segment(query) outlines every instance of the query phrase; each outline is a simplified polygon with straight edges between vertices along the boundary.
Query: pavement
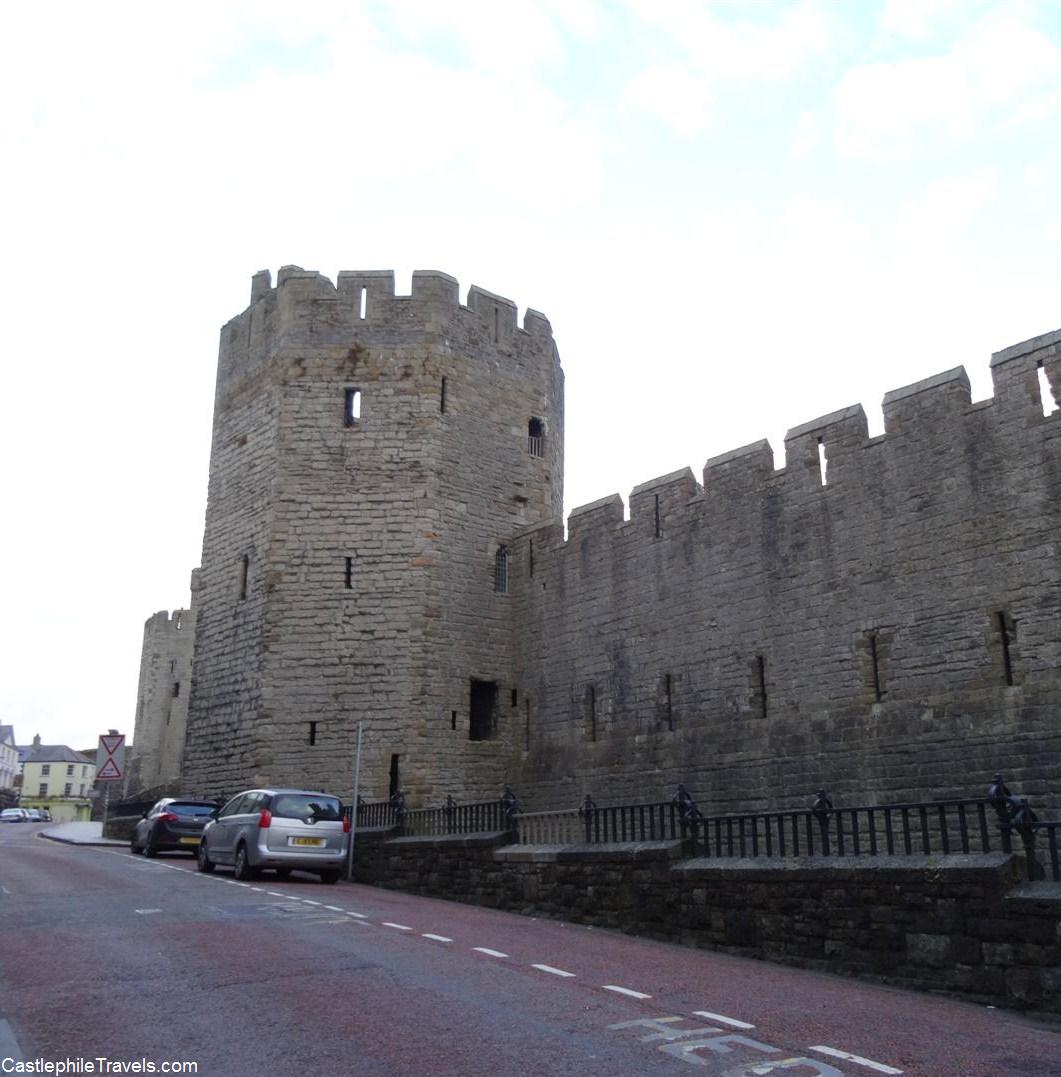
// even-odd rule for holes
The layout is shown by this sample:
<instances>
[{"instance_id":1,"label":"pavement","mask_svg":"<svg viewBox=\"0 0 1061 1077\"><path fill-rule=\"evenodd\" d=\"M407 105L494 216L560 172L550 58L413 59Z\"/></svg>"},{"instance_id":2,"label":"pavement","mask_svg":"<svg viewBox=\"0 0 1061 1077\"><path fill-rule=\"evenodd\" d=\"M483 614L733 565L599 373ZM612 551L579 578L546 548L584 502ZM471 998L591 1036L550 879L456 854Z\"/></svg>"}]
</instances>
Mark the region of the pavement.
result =
<instances>
[{"instance_id":1,"label":"pavement","mask_svg":"<svg viewBox=\"0 0 1061 1077\"><path fill-rule=\"evenodd\" d=\"M102 834L102 821L80 821L54 824L40 832L40 836L53 841L82 846L127 846L128 842L104 838Z\"/></svg>"}]
</instances>

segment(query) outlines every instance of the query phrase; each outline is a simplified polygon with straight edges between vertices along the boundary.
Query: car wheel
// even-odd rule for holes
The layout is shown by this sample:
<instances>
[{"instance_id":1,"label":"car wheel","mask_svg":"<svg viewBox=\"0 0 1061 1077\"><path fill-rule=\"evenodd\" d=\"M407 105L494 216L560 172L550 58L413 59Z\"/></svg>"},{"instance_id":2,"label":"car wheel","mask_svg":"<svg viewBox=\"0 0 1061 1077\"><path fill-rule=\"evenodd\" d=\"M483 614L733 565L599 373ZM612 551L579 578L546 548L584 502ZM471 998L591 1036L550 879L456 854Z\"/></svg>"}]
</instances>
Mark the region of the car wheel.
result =
<instances>
[{"instance_id":1,"label":"car wheel","mask_svg":"<svg viewBox=\"0 0 1061 1077\"><path fill-rule=\"evenodd\" d=\"M321 881L326 884L336 884L340 877L340 873L338 869L325 869L320 872Z\"/></svg>"},{"instance_id":2,"label":"car wheel","mask_svg":"<svg viewBox=\"0 0 1061 1077\"><path fill-rule=\"evenodd\" d=\"M216 865L210 860L207 849L205 840L202 840L198 848L197 857L197 865L200 872L208 874L214 871Z\"/></svg>"},{"instance_id":3,"label":"car wheel","mask_svg":"<svg viewBox=\"0 0 1061 1077\"><path fill-rule=\"evenodd\" d=\"M152 858L157 857L158 851L151 837L148 837L142 848L142 852L145 857Z\"/></svg>"},{"instance_id":4,"label":"car wheel","mask_svg":"<svg viewBox=\"0 0 1061 1077\"><path fill-rule=\"evenodd\" d=\"M241 843L237 848L235 854L233 870L234 878L239 881L247 881L255 877L255 872L248 860L246 846Z\"/></svg>"},{"instance_id":5,"label":"car wheel","mask_svg":"<svg viewBox=\"0 0 1061 1077\"><path fill-rule=\"evenodd\" d=\"M292 870L291 868L282 868L284 867L275 869L276 876L281 879L286 879L290 877Z\"/></svg>"}]
</instances>

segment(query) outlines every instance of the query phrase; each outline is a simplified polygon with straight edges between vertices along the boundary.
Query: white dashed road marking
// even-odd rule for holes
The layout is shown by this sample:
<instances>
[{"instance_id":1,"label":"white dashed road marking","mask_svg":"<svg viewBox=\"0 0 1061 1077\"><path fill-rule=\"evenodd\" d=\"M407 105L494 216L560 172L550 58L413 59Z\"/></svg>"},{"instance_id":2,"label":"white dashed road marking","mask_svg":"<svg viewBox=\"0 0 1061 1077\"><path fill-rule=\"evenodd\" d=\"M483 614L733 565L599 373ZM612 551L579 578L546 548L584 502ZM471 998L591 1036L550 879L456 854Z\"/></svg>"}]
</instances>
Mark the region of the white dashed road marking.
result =
<instances>
[{"instance_id":1,"label":"white dashed road marking","mask_svg":"<svg viewBox=\"0 0 1061 1077\"><path fill-rule=\"evenodd\" d=\"M828 1056L842 1059L887 1075L901 1075L904 1071L854 1054L826 1046L819 1045L808 1048L811 1050Z\"/></svg>"},{"instance_id":2,"label":"white dashed road marking","mask_svg":"<svg viewBox=\"0 0 1061 1077\"><path fill-rule=\"evenodd\" d=\"M755 1028L755 1025L722 1015L706 1011L694 1011L694 1015L702 1017L736 1028L749 1030Z\"/></svg>"},{"instance_id":3,"label":"white dashed road marking","mask_svg":"<svg viewBox=\"0 0 1061 1077\"><path fill-rule=\"evenodd\" d=\"M533 964L532 967L544 972L561 977L570 978L574 978L575 974L570 972L542 964Z\"/></svg>"},{"instance_id":4,"label":"white dashed road marking","mask_svg":"<svg viewBox=\"0 0 1061 1077\"><path fill-rule=\"evenodd\" d=\"M423 933L422 937L440 942L447 943L454 941L450 938L430 933Z\"/></svg>"},{"instance_id":5,"label":"white dashed road marking","mask_svg":"<svg viewBox=\"0 0 1061 1077\"><path fill-rule=\"evenodd\" d=\"M321 905L321 903L310 899L301 899L305 904L317 906Z\"/></svg>"},{"instance_id":6,"label":"white dashed road marking","mask_svg":"<svg viewBox=\"0 0 1061 1077\"><path fill-rule=\"evenodd\" d=\"M144 909L136 909L135 913L144 915L149 914L160 913L162 910L158 908L148 908Z\"/></svg>"},{"instance_id":7,"label":"white dashed road marking","mask_svg":"<svg viewBox=\"0 0 1061 1077\"><path fill-rule=\"evenodd\" d=\"M348 916L363 920L367 919L366 915L351 911L347 911L346 914Z\"/></svg>"},{"instance_id":8,"label":"white dashed road marking","mask_svg":"<svg viewBox=\"0 0 1061 1077\"><path fill-rule=\"evenodd\" d=\"M383 922L383 926L387 926L403 931L410 931L413 929L406 925L390 922Z\"/></svg>"},{"instance_id":9,"label":"white dashed road marking","mask_svg":"<svg viewBox=\"0 0 1061 1077\"><path fill-rule=\"evenodd\" d=\"M614 985L603 985L603 989L638 999L648 999L653 996L643 993L623 987Z\"/></svg>"},{"instance_id":10,"label":"white dashed road marking","mask_svg":"<svg viewBox=\"0 0 1061 1077\"><path fill-rule=\"evenodd\" d=\"M342 908L334 906L329 905L325 905L324 908L335 912L345 912Z\"/></svg>"},{"instance_id":11,"label":"white dashed road marking","mask_svg":"<svg viewBox=\"0 0 1061 1077\"><path fill-rule=\"evenodd\" d=\"M281 892L280 892L265 891L270 896L285 898L289 896Z\"/></svg>"},{"instance_id":12,"label":"white dashed road marking","mask_svg":"<svg viewBox=\"0 0 1061 1077\"><path fill-rule=\"evenodd\" d=\"M482 947L472 947L474 951L482 953L488 956L500 958L507 958L509 955L505 953L488 948Z\"/></svg>"}]
</instances>

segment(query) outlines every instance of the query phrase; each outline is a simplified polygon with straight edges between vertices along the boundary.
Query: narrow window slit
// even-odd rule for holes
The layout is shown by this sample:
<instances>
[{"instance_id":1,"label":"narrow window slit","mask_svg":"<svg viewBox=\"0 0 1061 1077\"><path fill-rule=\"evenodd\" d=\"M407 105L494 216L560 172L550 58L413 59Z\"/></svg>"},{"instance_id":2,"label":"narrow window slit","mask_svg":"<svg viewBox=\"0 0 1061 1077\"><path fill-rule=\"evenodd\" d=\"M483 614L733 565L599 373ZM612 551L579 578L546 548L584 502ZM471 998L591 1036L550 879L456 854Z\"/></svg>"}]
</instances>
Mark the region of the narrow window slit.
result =
<instances>
[{"instance_id":1,"label":"narrow window slit","mask_svg":"<svg viewBox=\"0 0 1061 1077\"><path fill-rule=\"evenodd\" d=\"M1012 663L1011 644L1011 634L1008 620L1004 611L998 611L995 615L997 628L1000 638L1003 666L1004 679L1007 686L1013 686L1015 683Z\"/></svg>"},{"instance_id":2,"label":"narrow window slit","mask_svg":"<svg viewBox=\"0 0 1061 1077\"><path fill-rule=\"evenodd\" d=\"M344 421L346 426L351 426L355 425L360 421L361 415L361 389L352 387L345 390L344 413Z\"/></svg>"},{"instance_id":3,"label":"narrow window slit","mask_svg":"<svg viewBox=\"0 0 1061 1077\"><path fill-rule=\"evenodd\" d=\"M817 439L817 446L820 476L821 484L823 487L827 485L827 460L823 438L820 435Z\"/></svg>"},{"instance_id":4,"label":"narrow window slit","mask_svg":"<svg viewBox=\"0 0 1061 1077\"><path fill-rule=\"evenodd\" d=\"M249 561L249 555L242 555L240 566L239 595L240 600L246 600L248 591Z\"/></svg>"},{"instance_id":5,"label":"narrow window slit","mask_svg":"<svg viewBox=\"0 0 1061 1077\"><path fill-rule=\"evenodd\" d=\"M359 290L359 316L363 321L367 315L367 288L362 286Z\"/></svg>"},{"instance_id":6,"label":"narrow window slit","mask_svg":"<svg viewBox=\"0 0 1061 1077\"><path fill-rule=\"evenodd\" d=\"M447 381L446 377L442 377L440 391L440 413L446 413L446 409Z\"/></svg>"},{"instance_id":7,"label":"narrow window slit","mask_svg":"<svg viewBox=\"0 0 1061 1077\"><path fill-rule=\"evenodd\" d=\"M453 710L451 713L451 730L457 730L457 711Z\"/></svg>"},{"instance_id":8,"label":"narrow window slit","mask_svg":"<svg viewBox=\"0 0 1061 1077\"><path fill-rule=\"evenodd\" d=\"M1058 410L1058 404L1054 397L1042 359L1037 361L1037 373L1041 405L1044 416L1049 416Z\"/></svg>"},{"instance_id":9,"label":"narrow window slit","mask_svg":"<svg viewBox=\"0 0 1061 1077\"><path fill-rule=\"evenodd\" d=\"M344 581L345 589L349 590L353 590L353 574L354 558L348 555L345 559L345 566Z\"/></svg>"},{"instance_id":10,"label":"narrow window slit","mask_svg":"<svg viewBox=\"0 0 1061 1077\"><path fill-rule=\"evenodd\" d=\"M660 501L658 493L654 498L654 533L656 538L661 537L661 524Z\"/></svg>"},{"instance_id":11,"label":"narrow window slit","mask_svg":"<svg viewBox=\"0 0 1061 1077\"><path fill-rule=\"evenodd\" d=\"M494 308L494 341L496 344L499 340L499 309L496 305Z\"/></svg>"},{"instance_id":12,"label":"narrow window slit","mask_svg":"<svg viewBox=\"0 0 1061 1077\"><path fill-rule=\"evenodd\" d=\"M502 545L497 548L495 555L494 578L494 591L497 593L507 593L508 571L508 554L507 547Z\"/></svg>"},{"instance_id":13,"label":"narrow window slit","mask_svg":"<svg viewBox=\"0 0 1061 1077\"><path fill-rule=\"evenodd\" d=\"M868 635L868 642L871 661L874 695L875 701L879 703L882 699L879 658L876 632L870 632Z\"/></svg>"},{"instance_id":14,"label":"narrow window slit","mask_svg":"<svg viewBox=\"0 0 1061 1077\"><path fill-rule=\"evenodd\" d=\"M529 697L525 697L524 705L525 709L525 750L529 752L531 747L531 703Z\"/></svg>"},{"instance_id":15,"label":"narrow window slit","mask_svg":"<svg viewBox=\"0 0 1061 1077\"><path fill-rule=\"evenodd\" d=\"M668 672L664 677L665 705L668 730L673 732L674 726L672 683L672 675Z\"/></svg>"},{"instance_id":16,"label":"narrow window slit","mask_svg":"<svg viewBox=\"0 0 1061 1077\"><path fill-rule=\"evenodd\" d=\"M533 578L534 574L534 549L533 538L529 542L528 564L529 566L529 576Z\"/></svg>"},{"instance_id":17,"label":"narrow window slit","mask_svg":"<svg viewBox=\"0 0 1061 1077\"><path fill-rule=\"evenodd\" d=\"M590 732L590 739L595 742L597 739L597 715L595 686L591 685L588 690L588 701Z\"/></svg>"},{"instance_id":18,"label":"narrow window slit","mask_svg":"<svg viewBox=\"0 0 1061 1077\"><path fill-rule=\"evenodd\" d=\"M317 721L310 721L308 724L309 729L308 734L308 742L311 746L316 744L317 728Z\"/></svg>"},{"instance_id":19,"label":"narrow window slit","mask_svg":"<svg viewBox=\"0 0 1061 1077\"><path fill-rule=\"evenodd\" d=\"M766 719L768 712L768 705L765 675L766 664L764 656L761 654L756 656L756 665L758 684L758 691L760 706L760 716Z\"/></svg>"}]
</instances>

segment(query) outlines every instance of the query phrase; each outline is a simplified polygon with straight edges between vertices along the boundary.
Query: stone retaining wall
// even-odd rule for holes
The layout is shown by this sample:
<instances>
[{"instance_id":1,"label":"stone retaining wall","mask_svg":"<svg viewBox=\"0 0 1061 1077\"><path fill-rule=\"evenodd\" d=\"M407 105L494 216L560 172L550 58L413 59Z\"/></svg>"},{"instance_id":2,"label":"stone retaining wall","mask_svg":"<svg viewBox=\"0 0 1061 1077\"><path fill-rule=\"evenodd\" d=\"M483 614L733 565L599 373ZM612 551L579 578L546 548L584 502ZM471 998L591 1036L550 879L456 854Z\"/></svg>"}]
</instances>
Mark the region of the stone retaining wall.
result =
<instances>
[{"instance_id":1,"label":"stone retaining wall","mask_svg":"<svg viewBox=\"0 0 1061 1077\"><path fill-rule=\"evenodd\" d=\"M394 838L388 830L358 832L357 879L373 885L524 913L549 916L737 954L920 989L956 994L972 1001L1061 1014L1061 885L1025 882L1020 857L1004 854L832 860L684 860L680 842L592 846L512 846L507 835L484 834L439 838Z\"/></svg>"}]
</instances>

